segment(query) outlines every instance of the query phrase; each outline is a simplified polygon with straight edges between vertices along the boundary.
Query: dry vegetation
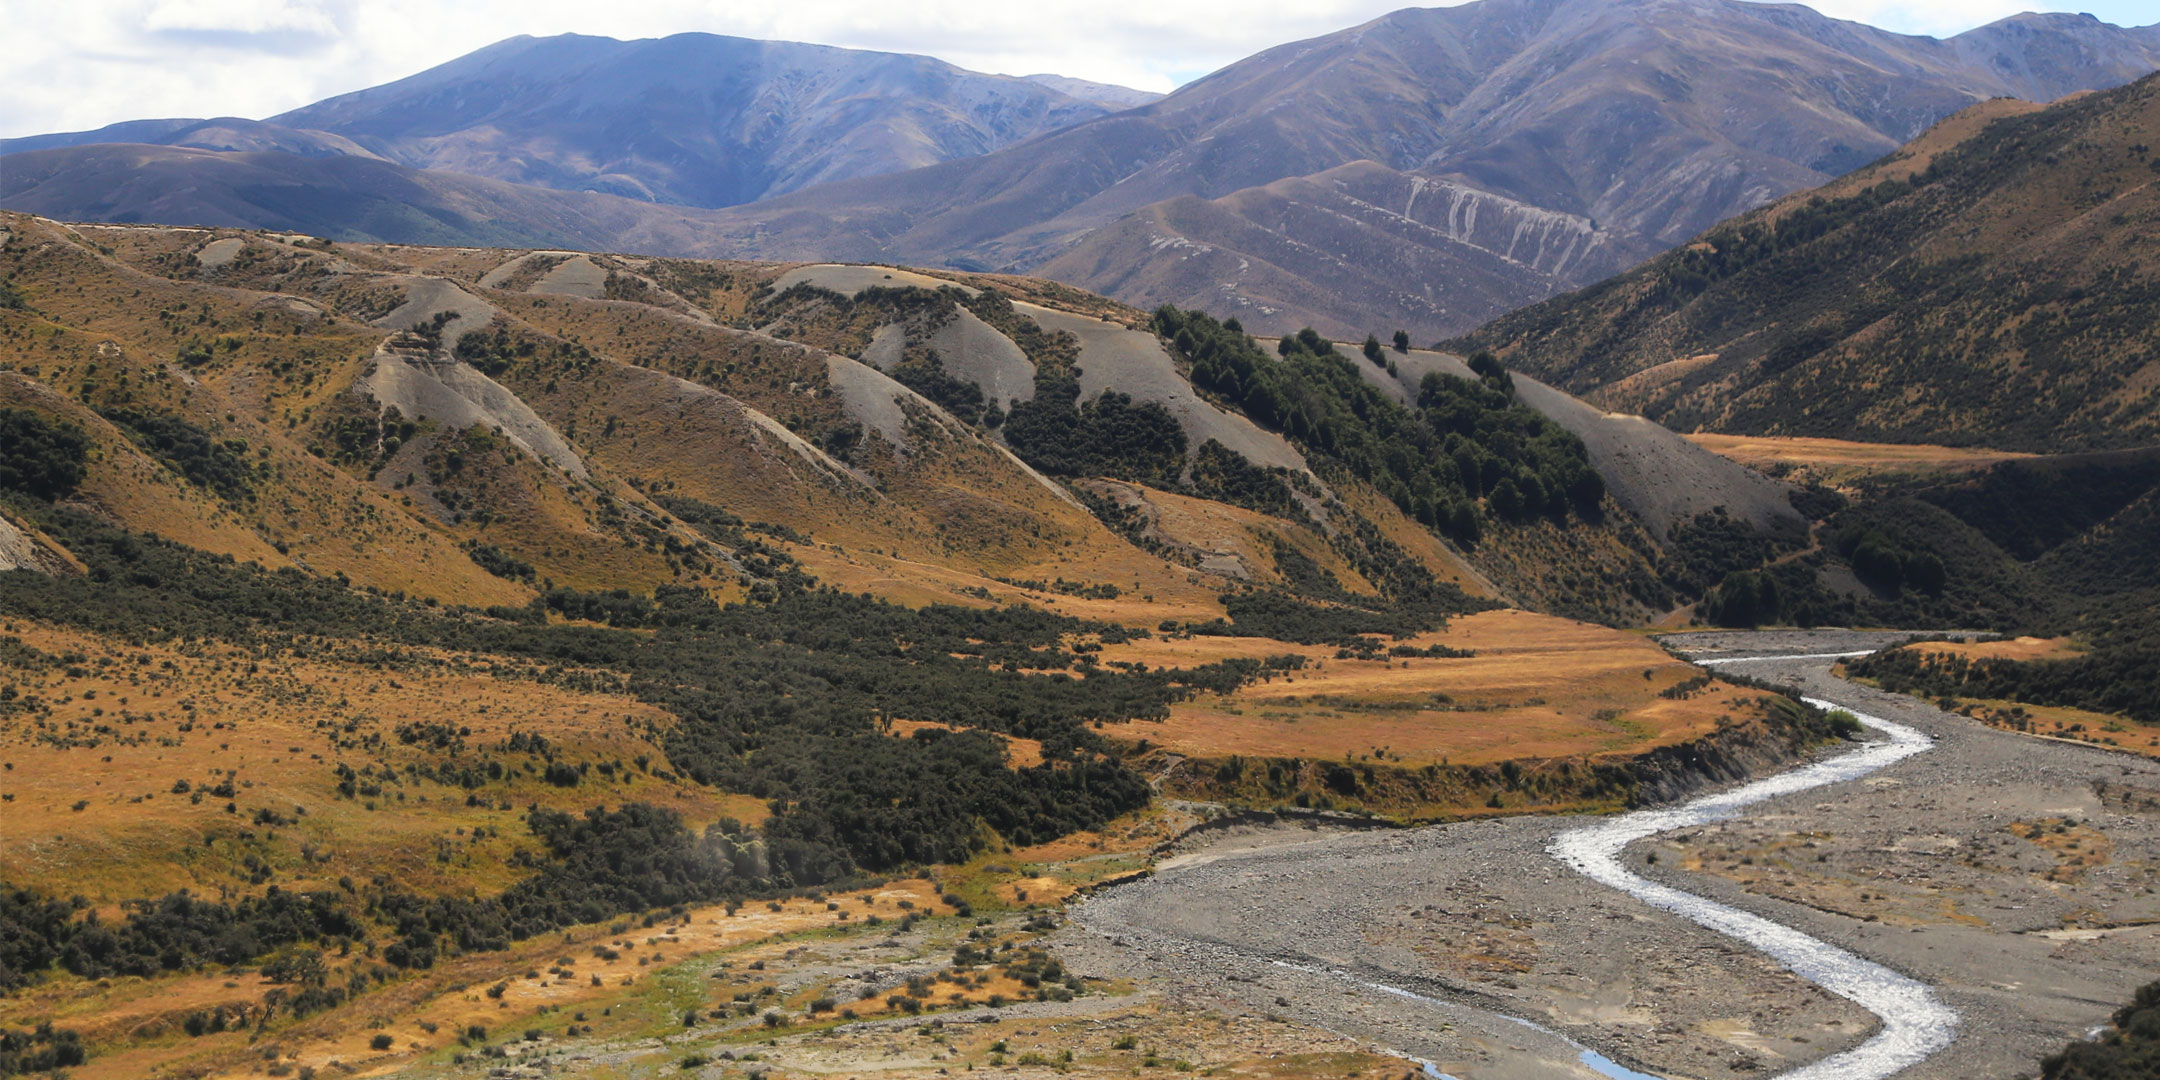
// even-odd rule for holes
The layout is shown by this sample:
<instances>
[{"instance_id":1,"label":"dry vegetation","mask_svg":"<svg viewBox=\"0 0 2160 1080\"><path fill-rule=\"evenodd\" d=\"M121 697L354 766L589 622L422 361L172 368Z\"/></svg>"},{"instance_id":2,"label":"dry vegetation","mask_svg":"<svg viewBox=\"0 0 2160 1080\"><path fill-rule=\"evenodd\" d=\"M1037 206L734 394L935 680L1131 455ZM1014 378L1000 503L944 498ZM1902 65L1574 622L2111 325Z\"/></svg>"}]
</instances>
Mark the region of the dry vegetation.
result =
<instances>
[{"instance_id":1,"label":"dry vegetation","mask_svg":"<svg viewBox=\"0 0 2160 1080\"><path fill-rule=\"evenodd\" d=\"M2051 705L2003 699L1959 697L1938 702L1957 713L1996 728L2040 738L2058 739L2112 748L2149 757L2160 757L2160 725L2140 723L2125 716L2061 705ZM1988 641L1922 641L1903 647L1910 651L1959 657L1969 660L2036 661L2066 660L2088 654L2084 644L2070 637L2020 637ZM1859 678L1860 682L1879 686L1878 680Z\"/></svg>"},{"instance_id":2,"label":"dry vegetation","mask_svg":"<svg viewBox=\"0 0 2160 1080\"><path fill-rule=\"evenodd\" d=\"M746 800L653 776L668 763L650 735L674 717L628 696L581 692L537 681L538 667L496 657L441 654L387 668L369 660L293 654L262 659L228 646L142 646L13 619L3 629L22 643L71 662L59 669L9 672L15 693L52 704L50 717L11 716L0 732L0 789L8 825L0 834L0 862L62 895L81 894L101 905L185 888L213 896L276 884L288 889L332 888L340 878L386 875L422 892L494 892L518 875L508 857L529 840L522 819L529 805L579 810L597 800L592 790L554 786L539 777L540 755L496 750L514 734L539 735L566 758L624 763L604 798L658 801L700 824L743 809ZM443 762L498 760L509 774L476 805L464 788L415 778L406 769ZM339 765L360 774L353 795L340 792Z\"/></svg>"},{"instance_id":3,"label":"dry vegetation","mask_svg":"<svg viewBox=\"0 0 2160 1080\"><path fill-rule=\"evenodd\" d=\"M1272 1080L1338 1080L1402 1067L1276 1020L1211 1018L1128 990L1047 977L1033 951L1050 909L1086 887L1137 872L1206 813L1172 799L1116 817L1162 789L1251 806L1260 796L1193 789L1190 762L1302 760L1300 806L1327 781L1319 765L1469 770L1447 797L1374 789L1347 802L1405 816L1613 806L1612 760L1713 734L1751 715L1753 693L1705 678L1640 637L1551 616L1492 611L1389 645L1441 653L1362 660L1274 640L1161 631L1218 618L1224 591L1246 581L1388 606L1382 575L1418 570L1479 598L1499 592L1464 557L1360 480L1335 481L1328 528L1129 483L1102 482L1147 508L1149 534L1137 545L1014 460L992 436L907 407L903 436L863 435L866 405L842 360L741 326L781 267L588 257L609 272L606 299L530 293L554 257L531 258L482 286L517 253L356 245L219 230L64 226L8 217L5 256L23 307L0 307L0 401L87 433L87 472L49 519L133 528L235 561L378 590L384 606L319 638L268 627L246 647L148 626L110 635L23 617L0 621L0 703L0 854L8 879L124 923L138 901L182 890L216 904L312 890L357 907L395 895L480 905L568 860L540 849L535 813L653 804L689 825L784 822L823 791L773 798L771 774L724 791L682 775L835 736L858 717L764 679L831 660L830 684L895 676L847 650L902 652L913 642L822 643L731 671L698 720L769 742L670 743L692 724L657 703L699 674L581 667L603 638L631 653L686 648L655 596L717 620L709 603L794 596L813 583L914 607L1032 608L1154 633L1115 645L1117 626L1047 631L1048 644L969 638L931 651L949 661L1016 646L969 676L1098 689L1157 670L1304 653L1310 661L1228 693L1133 690L1133 716L1170 705L1164 721L1033 726L1031 690L970 708L1005 750L981 766L1020 794L1098 767L1126 788L1112 811L992 828L987 808L958 816L956 855L864 865L913 878L799 877L738 909L691 903L471 946L447 944L434 966L394 958L380 911L360 938L305 937L232 964L182 956L162 976L81 977L49 959L0 1008L0 1027L51 1019L82 1034L94 1055L77 1077L317 1075L398 1070L473 1076L528 1054L586 1075L653 1073L693 1056L771 1054L752 1076L846 1070L910 1078L981 1067L1126 1075L1154 1067ZM364 380L389 361L482 371L532 414L456 428L425 416L391 417ZM1619 561L1623 545L1543 523L1504 526L1484 556L1534 599L1580 591L1596 567L1573 563L1542 581L1557 552ZM1041 998L1077 1011L977 1027L928 1054L889 1049L918 1035L835 1023ZM493 353L469 356L384 319L418 292L455 282L486 317ZM371 624L458 606L453 622L553 637L518 658L371 636ZM876 712L886 735L851 744L867 758L978 740L918 708ZM1141 314L1043 283L979 277L974 283L1134 325ZM125 415L155 415L227 474L206 481ZM277 1007L302 985L351 992L317 1008ZM845 807L826 818L866 834L905 828ZM321 979L286 979L274 966L321 948ZM519 448L538 433L575 448L569 463ZM687 647L761 649L760 627ZM56 566L100 571L58 548Z\"/></svg>"},{"instance_id":4,"label":"dry vegetation","mask_svg":"<svg viewBox=\"0 0 2160 1080\"><path fill-rule=\"evenodd\" d=\"M2039 705L1995 699L1960 699L1955 711L1991 726L2043 738L2061 739L2120 749L2150 757L2160 757L2160 725L2143 724L2118 716L2064 706Z\"/></svg>"},{"instance_id":5,"label":"dry vegetation","mask_svg":"<svg viewBox=\"0 0 2160 1080\"><path fill-rule=\"evenodd\" d=\"M1979 472L2004 461L2035 456L2027 453L1919 444L1868 443L1826 438L1730 435L1699 432L1685 436L1695 444L1737 462L1790 479L1796 483L1813 482L1832 487L1846 487L1858 481L1891 477L1936 478Z\"/></svg>"},{"instance_id":6,"label":"dry vegetation","mask_svg":"<svg viewBox=\"0 0 2160 1080\"><path fill-rule=\"evenodd\" d=\"M2047 638L2022 636L2009 639L1973 642L1933 641L1919 642L1907 647L1917 651L1961 656L1970 659L1998 659L2024 661L2058 659L2082 654L2085 650L2072 639L2063 637Z\"/></svg>"},{"instance_id":7,"label":"dry vegetation","mask_svg":"<svg viewBox=\"0 0 2160 1080\"><path fill-rule=\"evenodd\" d=\"M1383 761L1408 767L1437 763L1480 765L1515 759L1634 752L1702 737L1735 709L1728 699L1757 693L1713 681L1680 698L1658 696L1699 674L1640 636L1532 613L1502 610L1460 618L1448 629L1402 642L1417 649L1437 645L1476 653L1470 657L1397 657L1380 660L1335 658L1223 695L1208 695L1173 707L1167 722L1132 724L1116 735L1170 752L1207 759L1234 755ZM1107 647L1103 659L1183 666L1237 656L1258 657L1284 652L1284 644L1260 639L1194 638Z\"/></svg>"}]
</instances>

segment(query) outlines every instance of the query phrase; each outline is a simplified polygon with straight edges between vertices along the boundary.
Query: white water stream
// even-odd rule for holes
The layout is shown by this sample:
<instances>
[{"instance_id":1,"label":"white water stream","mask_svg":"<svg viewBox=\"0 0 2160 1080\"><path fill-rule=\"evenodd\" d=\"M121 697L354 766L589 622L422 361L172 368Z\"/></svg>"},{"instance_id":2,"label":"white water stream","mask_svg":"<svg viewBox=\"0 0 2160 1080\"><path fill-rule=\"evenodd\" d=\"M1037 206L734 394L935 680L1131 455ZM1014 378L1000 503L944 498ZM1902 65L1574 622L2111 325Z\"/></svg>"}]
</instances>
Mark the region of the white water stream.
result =
<instances>
[{"instance_id":1,"label":"white water stream","mask_svg":"<svg viewBox=\"0 0 2160 1080\"><path fill-rule=\"evenodd\" d=\"M1847 754L1670 808L1639 811L1558 835L1546 850L1583 875L1758 949L1806 979L1869 1010L1883 1021L1879 1032L1860 1045L1781 1075L1780 1080L1880 1080L1911 1066L1951 1044L1960 1018L1927 985L1794 929L1753 914L1645 879L1627 869L1620 855L1630 843L1664 832L1737 817L1743 808L1768 799L1858 778L1931 748L1933 740L1914 729L1854 711L1862 725L1888 738ZM1810 698L1807 702L1823 709L1845 709L1836 703ZM1744 659L1789 660L1803 657L1768 656Z\"/></svg>"}]
</instances>

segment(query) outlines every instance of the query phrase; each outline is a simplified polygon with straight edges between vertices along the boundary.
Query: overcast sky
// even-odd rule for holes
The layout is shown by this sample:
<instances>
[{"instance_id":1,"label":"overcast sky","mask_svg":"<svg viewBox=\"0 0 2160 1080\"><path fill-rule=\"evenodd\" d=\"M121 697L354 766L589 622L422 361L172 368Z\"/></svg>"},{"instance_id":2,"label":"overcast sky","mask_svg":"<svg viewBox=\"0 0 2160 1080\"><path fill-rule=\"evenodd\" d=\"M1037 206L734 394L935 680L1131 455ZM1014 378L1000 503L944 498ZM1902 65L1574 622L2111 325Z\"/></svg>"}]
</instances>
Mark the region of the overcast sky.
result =
<instances>
[{"instance_id":1,"label":"overcast sky","mask_svg":"<svg viewBox=\"0 0 2160 1080\"><path fill-rule=\"evenodd\" d=\"M1052 72L1162 92L1269 46L1339 30L1407 5L1397 0L1304 0L1275 8L1249 0L1160 0L1139 4L1081 0L784 0L757 4L708 0L151 0L9 0L5 22L8 45L0 62L0 137L93 128L124 119L222 116L264 117L333 95L400 78L512 35L574 32L632 38L698 31L932 55L970 69L1013 74ZM2155 22L2154 0L1815 0L1817 10L1902 32L1946 36L2025 9L2086 11L2121 25Z\"/></svg>"}]
</instances>

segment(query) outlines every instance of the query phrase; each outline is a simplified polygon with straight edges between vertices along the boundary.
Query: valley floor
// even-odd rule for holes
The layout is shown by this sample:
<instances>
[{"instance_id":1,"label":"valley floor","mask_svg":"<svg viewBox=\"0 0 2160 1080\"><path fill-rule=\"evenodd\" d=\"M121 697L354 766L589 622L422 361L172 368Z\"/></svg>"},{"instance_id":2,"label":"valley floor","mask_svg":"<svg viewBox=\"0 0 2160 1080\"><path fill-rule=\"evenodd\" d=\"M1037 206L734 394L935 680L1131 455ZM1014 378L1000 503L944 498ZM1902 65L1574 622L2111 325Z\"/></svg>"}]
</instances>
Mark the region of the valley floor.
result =
<instances>
[{"instance_id":1,"label":"valley floor","mask_svg":"<svg viewBox=\"0 0 2160 1080\"><path fill-rule=\"evenodd\" d=\"M717 906L541 936L503 953L475 954L295 1024L185 1036L174 1017L261 995L260 976L236 971L92 984L60 979L13 1000L0 1022L18 1027L50 1015L111 1047L74 1072L80 1077L696 1077L712 1080L925 1080L981 1071L1007 1077L1197 1075L1254 1080L1415 1080L1423 1061L1459 1080L1598 1076L1590 1062L1667 1077L1773 1076L1865 1041L1877 1019L1744 946L1576 875L1544 851L1556 833L1582 825L1582 816L1513 816L1402 830L1330 831L1327 816L1193 830L1210 808L1168 799L1110 828L1031 848L997 850L919 880L729 912ZM1955 1043L1906 1075L1925 1078L2014 1077L2104 1020L2160 963L2160 761L2009 732L1833 677L1827 656L1740 664L1742 668L1934 736L1934 748L1858 780L1757 804L1734 820L1667 833L1628 849L1633 872L1792 927L1926 982L1962 1017ZM1895 634L1785 632L1688 634L1668 642L1698 659L1879 648ZM980 917L952 915L939 897L965 896ZM1091 883L1110 886L1075 904L1067 894Z\"/></svg>"},{"instance_id":2,"label":"valley floor","mask_svg":"<svg viewBox=\"0 0 2160 1080\"><path fill-rule=\"evenodd\" d=\"M1583 1046L1657 1075L1723 1077L1781 1072L1862 1041L1876 1020L1740 945L1577 876L1544 853L1568 818L1525 817L1315 839L1303 831L1237 838L1166 863L1155 878L1118 888L1077 909L1086 929L1065 950L1078 970L1093 964L1135 978L1159 977L1227 1013L1279 1013L1419 1057L1464 1080L1583 1074ZM1964 1019L1952 1047L1903 1075L1944 1078L2029 1076L2039 1058L2093 1028L2160 967L2160 770L2149 759L2001 732L1917 702L1832 678L1829 658L1748 663L1750 671L1935 736L1936 748L1857 781L1770 800L1731 822L1682 830L1637 845L1629 852L1636 873L1786 924L1929 983ZM1873 636L1819 633L1689 635L1684 646L1703 653L1834 652L1880 646ZM1495 1012L1545 1025L1581 1046L1499 1019ZM1410 999L1379 986L1410 990L1439 1002Z\"/></svg>"}]
</instances>

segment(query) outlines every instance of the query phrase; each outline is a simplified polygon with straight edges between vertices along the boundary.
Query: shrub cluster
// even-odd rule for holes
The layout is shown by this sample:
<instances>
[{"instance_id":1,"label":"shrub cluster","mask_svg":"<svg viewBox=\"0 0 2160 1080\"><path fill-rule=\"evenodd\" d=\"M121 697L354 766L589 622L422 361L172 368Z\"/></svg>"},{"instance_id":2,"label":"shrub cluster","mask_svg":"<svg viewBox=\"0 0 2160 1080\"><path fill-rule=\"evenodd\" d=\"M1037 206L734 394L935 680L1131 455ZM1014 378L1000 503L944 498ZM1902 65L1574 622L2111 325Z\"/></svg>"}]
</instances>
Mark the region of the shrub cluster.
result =
<instances>
[{"instance_id":1,"label":"shrub cluster","mask_svg":"<svg viewBox=\"0 0 2160 1080\"><path fill-rule=\"evenodd\" d=\"M60 499L72 494L85 475L89 439L78 426L62 421L54 421L27 409L0 408L0 488L47 500Z\"/></svg>"}]
</instances>

